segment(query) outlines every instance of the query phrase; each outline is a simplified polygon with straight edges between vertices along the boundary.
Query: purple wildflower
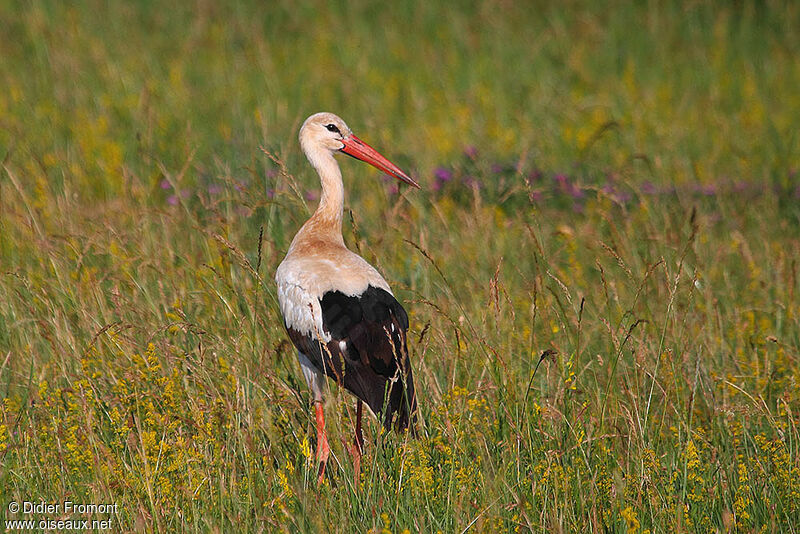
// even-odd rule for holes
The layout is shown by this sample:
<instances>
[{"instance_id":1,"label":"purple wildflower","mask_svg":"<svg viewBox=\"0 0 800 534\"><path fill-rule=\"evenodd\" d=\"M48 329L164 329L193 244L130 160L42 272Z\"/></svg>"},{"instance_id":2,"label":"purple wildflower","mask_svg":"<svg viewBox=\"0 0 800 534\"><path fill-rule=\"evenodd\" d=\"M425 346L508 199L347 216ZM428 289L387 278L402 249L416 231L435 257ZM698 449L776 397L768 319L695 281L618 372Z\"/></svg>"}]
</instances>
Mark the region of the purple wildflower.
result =
<instances>
[{"instance_id":1,"label":"purple wildflower","mask_svg":"<svg viewBox=\"0 0 800 534\"><path fill-rule=\"evenodd\" d=\"M641 192L646 195L652 195L657 193L658 191L657 187L653 183L649 181L644 181L641 186Z\"/></svg>"},{"instance_id":2,"label":"purple wildflower","mask_svg":"<svg viewBox=\"0 0 800 534\"><path fill-rule=\"evenodd\" d=\"M222 188L219 184L212 184L208 186L208 191L210 195L217 195L221 193L223 189Z\"/></svg>"},{"instance_id":3,"label":"purple wildflower","mask_svg":"<svg viewBox=\"0 0 800 534\"><path fill-rule=\"evenodd\" d=\"M466 156L472 159L476 159L478 154L478 152L477 148L473 145L468 145L470 146L465 147L463 152L465 156Z\"/></svg>"},{"instance_id":4,"label":"purple wildflower","mask_svg":"<svg viewBox=\"0 0 800 534\"><path fill-rule=\"evenodd\" d=\"M271 188L266 190L266 197L269 199L273 199L275 196L275 190Z\"/></svg>"},{"instance_id":5,"label":"purple wildflower","mask_svg":"<svg viewBox=\"0 0 800 534\"><path fill-rule=\"evenodd\" d=\"M304 196L307 201L314 201L318 199L318 193L315 191L307 191Z\"/></svg>"},{"instance_id":6,"label":"purple wildflower","mask_svg":"<svg viewBox=\"0 0 800 534\"><path fill-rule=\"evenodd\" d=\"M167 199L167 203L172 206L176 206L177 205L179 201L177 196L175 195L170 195Z\"/></svg>"},{"instance_id":7,"label":"purple wildflower","mask_svg":"<svg viewBox=\"0 0 800 534\"><path fill-rule=\"evenodd\" d=\"M585 197L585 192L579 187L571 183L567 193L574 199L580 199Z\"/></svg>"},{"instance_id":8,"label":"purple wildflower","mask_svg":"<svg viewBox=\"0 0 800 534\"><path fill-rule=\"evenodd\" d=\"M453 173L448 169L443 167L439 167L434 171L434 175L436 180L442 183L450 181L453 177Z\"/></svg>"},{"instance_id":9,"label":"purple wildflower","mask_svg":"<svg viewBox=\"0 0 800 534\"><path fill-rule=\"evenodd\" d=\"M434 183L432 188L436 193L442 188L444 184L452 180L453 176L452 171L444 167L437 167L434 172Z\"/></svg>"},{"instance_id":10,"label":"purple wildflower","mask_svg":"<svg viewBox=\"0 0 800 534\"><path fill-rule=\"evenodd\" d=\"M563 174L559 174L554 177L554 179L558 184L560 192L569 196L575 199L579 199L584 197L585 195L584 191L579 187L569 181L569 178Z\"/></svg>"},{"instance_id":11,"label":"purple wildflower","mask_svg":"<svg viewBox=\"0 0 800 534\"><path fill-rule=\"evenodd\" d=\"M166 179L162 179L160 183L160 187L162 190L166 190L171 189L172 186L171 186L170 182Z\"/></svg>"},{"instance_id":12,"label":"purple wildflower","mask_svg":"<svg viewBox=\"0 0 800 534\"><path fill-rule=\"evenodd\" d=\"M493 163L491 166L491 171L496 174L502 173L505 169L505 166L499 163Z\"/></svg>"}]
</instances>

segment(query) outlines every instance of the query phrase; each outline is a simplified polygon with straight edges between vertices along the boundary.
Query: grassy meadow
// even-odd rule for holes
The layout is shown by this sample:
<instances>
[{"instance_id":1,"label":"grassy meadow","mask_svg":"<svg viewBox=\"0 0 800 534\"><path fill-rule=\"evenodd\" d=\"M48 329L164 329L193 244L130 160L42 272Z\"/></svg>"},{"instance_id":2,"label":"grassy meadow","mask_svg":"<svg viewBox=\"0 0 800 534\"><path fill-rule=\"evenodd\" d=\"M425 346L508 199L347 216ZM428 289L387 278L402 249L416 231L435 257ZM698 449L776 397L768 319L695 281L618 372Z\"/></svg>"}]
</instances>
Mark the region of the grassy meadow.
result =
<instances>
[{"instance_id":1,"label":"grassy meadow","mask_svg":"<svg viewBox=\"0 0 800 534\"><path fill-rule=\"evenodd\" d=\"M8 512L10 501L118 503L118 514L78 517L113 520L114 531L455 533L472 532L796 532L800 516L800 7L794 2L519 3L515 2L290 2L188 3L3 0L0 11L0 518L67 519L74 516ZM424 184L421 191L400 187L364 164L340 157L347 189L344 240L383 273L410 314L410 344L420 406L420 439L382 433L374 416L365 423L367 445L358 489L346 446L352 438L354 400L332 383L326 406L333 453L324 485L316 486L314 418L310 398L277 306L273 275L294 233L315 208L320 184L296 142L298 129L307 115L324 110L340 114L355 132Z\"/></svg>"}]
</instances>

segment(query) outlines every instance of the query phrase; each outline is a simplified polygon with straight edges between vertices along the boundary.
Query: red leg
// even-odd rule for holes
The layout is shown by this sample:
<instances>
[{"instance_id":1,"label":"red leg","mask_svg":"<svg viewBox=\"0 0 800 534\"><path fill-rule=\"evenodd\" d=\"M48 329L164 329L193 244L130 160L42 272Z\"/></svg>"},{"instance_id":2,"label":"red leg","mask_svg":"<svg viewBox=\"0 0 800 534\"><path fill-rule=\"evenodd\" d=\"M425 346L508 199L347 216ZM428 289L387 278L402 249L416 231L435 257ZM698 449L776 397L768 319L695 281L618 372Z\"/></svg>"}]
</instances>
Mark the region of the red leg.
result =
<instances>
[{"instance_id":1,"label":"red leg","mask_svg":"<svg viewBox=\"0 0 800 534\"><path fill-rule=\"evenodd\" d=\"M360 474L360 467L364 444L361 423L363 408L363 402L359 399L356 406L356 422L354 443L350 450L353 457L354 475L354 484L357 489L359 484Z\"/></svg>"},{"instance_id":2,"label":"red leg","mask_svg":"<svg viewBox=\"0 0 800 534\"><path fill-rule=\"evenodd\" d=\"M355 443L359 450L363 454L364 442L362 431L362 422L363 402L359 399L357 400L356 415Z\"/></svg>"},{"instance_id":3,"label":"red leg","mask_svg":"<svg viewBox=\"0 0 800 534\"><path fill-rule=\"evenodd\" d=\"M321 484L324 478L325 469L330 452L330 447L327 439L327 435L325 429L325 423L322 402L320 401L315 401L315 405L317 432L317 460L319 464L319 474L318 483Z\"/></svg>"}]
</instances>

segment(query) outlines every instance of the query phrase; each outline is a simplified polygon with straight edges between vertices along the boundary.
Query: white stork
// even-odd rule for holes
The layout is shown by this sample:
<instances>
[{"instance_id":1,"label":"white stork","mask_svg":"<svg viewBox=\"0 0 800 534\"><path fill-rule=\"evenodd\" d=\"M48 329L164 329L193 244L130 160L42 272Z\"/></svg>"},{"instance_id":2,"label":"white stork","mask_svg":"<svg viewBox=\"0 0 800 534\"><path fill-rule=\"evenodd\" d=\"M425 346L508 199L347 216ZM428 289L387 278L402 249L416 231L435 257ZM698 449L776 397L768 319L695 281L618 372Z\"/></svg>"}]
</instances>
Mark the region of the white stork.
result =
<instances>
[{"instance_id":1,"label":"white stork","mask_svg":"<svg viewBox=\"0 0 800 534\"><path fill-rule=\"evenodd\" d=\"M334 156L341 152L368 163L410 185L419 188L418 184L400 169L354 135L342 119L332 113L318 113L309 117L300 129L299 138L302 150L321 178L322 194L316 211L297 233L276 273L279 304L289 336L296 347L302 371L313 394L317 428L317 459L319 463L319 481L322 481L330 449L326 434L322 401L325 374L357 397L355 439L351 451L357 478L363 444L361 429L362 401L382 420L386 429L405 430L414 424L416 401L406 341L408 316L379 272L358 255L346 248L342 234L343 204L344 192L341 172Z\"/></svg>"}]
</instances>

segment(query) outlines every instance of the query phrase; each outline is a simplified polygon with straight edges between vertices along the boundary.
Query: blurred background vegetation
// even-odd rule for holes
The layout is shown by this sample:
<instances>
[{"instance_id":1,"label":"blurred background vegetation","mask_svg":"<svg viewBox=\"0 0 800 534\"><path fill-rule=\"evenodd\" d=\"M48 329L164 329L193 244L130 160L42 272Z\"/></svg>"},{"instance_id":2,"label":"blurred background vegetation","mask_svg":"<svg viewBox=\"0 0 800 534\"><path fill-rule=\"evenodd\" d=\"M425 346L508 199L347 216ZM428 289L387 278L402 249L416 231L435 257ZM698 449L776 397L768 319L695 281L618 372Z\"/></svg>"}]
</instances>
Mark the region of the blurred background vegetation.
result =
<instances>
[{"instance_id":1,"label":"blurred background vegetation","mask_svg":"<svg viewBox=\"0 0 800 534\"><path fill-rule=\"evenodd\" d=\"M3 514L8 500L118 502L123 511L113 519L118 530L401 531L783 531L800 521L798 260L800 256L800 6L792 2L681 3L349 2L51 2L5 0L0 3L0 484ZM419 441L381 434L371 419L361 488L356 492L344 441L350 438L351 397L335 389L330 404L336 461L328 484L316 488L309 398L279 316L271 278L293 234L314 207L320 184L297 146L297 130L307 115L324 109L341 115L355 132L417 178L424 190L405 191L364 165L342 160L347 196L346 242L384 273L410 312L424 431ZM541 353L556 350L535 372Z\"/></svg>"}]
</instances>

